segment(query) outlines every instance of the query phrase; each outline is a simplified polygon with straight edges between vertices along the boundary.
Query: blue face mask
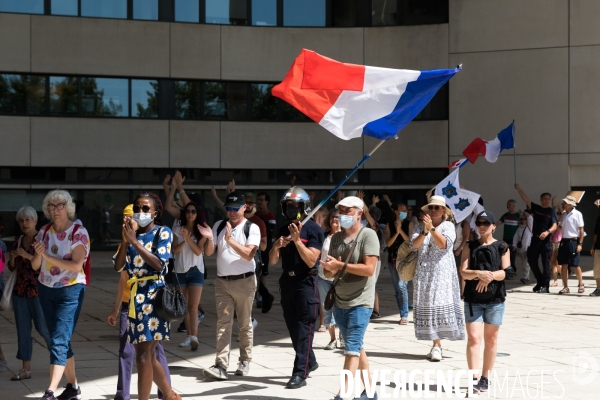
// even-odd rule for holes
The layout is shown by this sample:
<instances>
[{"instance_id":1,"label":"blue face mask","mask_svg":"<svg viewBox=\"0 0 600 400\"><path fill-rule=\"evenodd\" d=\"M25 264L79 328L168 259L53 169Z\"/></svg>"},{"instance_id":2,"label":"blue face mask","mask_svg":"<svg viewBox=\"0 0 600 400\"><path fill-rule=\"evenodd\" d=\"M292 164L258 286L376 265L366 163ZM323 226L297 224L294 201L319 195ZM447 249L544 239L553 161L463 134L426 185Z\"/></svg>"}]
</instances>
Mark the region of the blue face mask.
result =
<instances>
[{"instance_id":1,"label":"blue face mask","mask_svg":"<svg viewBox=\"0 0 600 400\"><path fill-rule=\"evenodd\" d=\"M400 212L399 215L399 219L402 220L406 219L407 217L407 212Z\"/></svg>"},{"instance_id":2,"label":"blue face mask","mask_svg":"<svg viewBox=\"0 0 600 400\"><path fill-rule=\"evenodd\" d=\"M341 227L345 229L347 229L353 226L355 222L354 218L353 216L345 215L339 215L339 222Z\"/></svg>"}]
</instances>

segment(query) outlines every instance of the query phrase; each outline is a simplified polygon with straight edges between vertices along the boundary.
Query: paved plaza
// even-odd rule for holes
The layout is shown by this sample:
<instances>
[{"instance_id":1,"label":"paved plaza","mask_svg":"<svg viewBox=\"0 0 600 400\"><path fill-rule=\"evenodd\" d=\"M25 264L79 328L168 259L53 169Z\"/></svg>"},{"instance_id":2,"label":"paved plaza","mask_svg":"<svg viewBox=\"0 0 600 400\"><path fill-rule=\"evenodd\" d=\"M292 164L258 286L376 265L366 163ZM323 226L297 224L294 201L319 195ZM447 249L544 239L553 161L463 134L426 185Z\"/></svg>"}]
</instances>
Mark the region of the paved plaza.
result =
<instances>
[{"instance_id":1,"label":"paved plaza","mask_svg":"<svg viewBox=\"0 0 600 400\"><path fill-rule=\"evenodd\" d=\"M571 279L571 295L558 295L559 287L552 288L550 296L530 292L533 285L523 286L516 279L508 282L507 306L503 325L500 331L496 372L498 379L493 376L489 398L535 398L598 399L600 348L597 343L600 330L600 298L587 297L596 288L591 272L592 257L582 257L586 289L584 294L576 294L576 280ZM291 375L294 353L283 318L278 295L272 310L266 315L255 309L258 322L249 377L233 376L239 353L235 336L233 342L228 381L220 382L204 381L202 369L212 366L215 356L215 314L213 278L217 275L213 257L207 260L209 276L202 295L202 305L206 313L198 334L201 347L195 352L177 347L185 338L185 334L173 331L170 342L164 342L174 388L185 399L275 400L284 399L332 399L338 390L343 357L342 350L326 351L322 349L328 342L328 333L316 333L313 345L320 368L311 374L306 387L291 391L283 387ZM77 372L84 399L113 399L117 382L118 330L106 324L106 318L114 303L118 277L109 262L111 253L95 251L92 255L93 265L92 284L87 289L83 309L73 338ZM394 371L406 370L408 376L411 371L432 369L446 372L466 369L465 341L451 342L443 341L444 360L435 364L424 359L432 343L415 340L411 311L409 326L398 326L399 316L387 270L381 270L377 288L382 317L371 322L368 328L365 343L372 370L390 370L387 379L392 380ZM10 382L10 377L22 367L16 358L17 340L13 312L0 312L0 340L8 362L8 370L0 373L0 400L40 398L48 383L48 353L36 332L32 365L32 379L19 382ZM276 287L277 268L273 269L267 285L273 292ZM131 390L133 399L138 399L135 369ZM434 381L427 388L436 396L437 387ZM386 394L393 394L394 383L385 386ZM460 385L464 390L468 384L463 376ZM382 389L378 384L377 391L382 399Z\"/></svg>"}]
</instances>

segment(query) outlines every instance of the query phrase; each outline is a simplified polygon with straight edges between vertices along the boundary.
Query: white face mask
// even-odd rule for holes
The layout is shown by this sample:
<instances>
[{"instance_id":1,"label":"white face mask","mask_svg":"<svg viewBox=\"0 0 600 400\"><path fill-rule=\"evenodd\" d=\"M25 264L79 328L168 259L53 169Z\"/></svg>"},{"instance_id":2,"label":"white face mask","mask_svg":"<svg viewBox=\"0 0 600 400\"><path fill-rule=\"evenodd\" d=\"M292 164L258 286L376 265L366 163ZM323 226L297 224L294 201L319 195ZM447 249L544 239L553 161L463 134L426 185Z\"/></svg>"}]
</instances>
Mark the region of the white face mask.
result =
<instances>
[{"instance_id":1,"label":"white face mask","mask_svg":"<svg viewBox=\"0 0 600 400\"><path fill-rule=\"evenodd\" d=\"M347 229L351 227L355 224L357 220L356 215L352 216L346 215L339 215L339 222L341 227L345 229Z\"/></svg>"},{"instance_id":2,"label":"white face mask","mask_svg":"<svg viewBox=\"0 0 600 400\"><path fill-rule=\"evenodd\" d=\"M134 213L132 219L141 227L145 227L150 224L153 220L152 214L148 213Z\"/></svg>"}]
</instances>

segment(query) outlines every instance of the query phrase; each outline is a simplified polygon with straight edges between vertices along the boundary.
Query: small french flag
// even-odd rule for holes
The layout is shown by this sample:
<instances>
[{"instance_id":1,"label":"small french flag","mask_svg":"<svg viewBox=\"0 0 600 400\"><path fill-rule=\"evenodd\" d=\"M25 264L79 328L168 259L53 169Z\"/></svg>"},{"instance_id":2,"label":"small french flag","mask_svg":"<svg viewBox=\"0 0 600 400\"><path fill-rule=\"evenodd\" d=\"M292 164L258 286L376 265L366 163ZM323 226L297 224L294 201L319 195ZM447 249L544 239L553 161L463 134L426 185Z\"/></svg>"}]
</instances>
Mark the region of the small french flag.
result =
<instances>
[{"instance_id":1,"label":"small french flag","mask_svg":"<svg viewBox=\"0 0 600 400\"><path fill-rule=\"evenodd\" d=\"M459 168L466 164L469 160L468 158L462 158L464 159L457 160L453 162L445 168L453 169L451 168Z\"/></svg>"},{"instance_id":2,"label":"small french flag","mask_svg":"<svg viewBox=\"0 0 600 400\"><path fill-rule=\"evenodd\" d=\"M471 163L475 163L479 155L484 156L488 162L494 163L498 160L499 155L502 150L514 148L514 121L510 125L499 133L496 138L491 141L487 141L480 138L476 138L467 146L463 152L463 155L468 158Z\"/></svg>"}]
</instances>

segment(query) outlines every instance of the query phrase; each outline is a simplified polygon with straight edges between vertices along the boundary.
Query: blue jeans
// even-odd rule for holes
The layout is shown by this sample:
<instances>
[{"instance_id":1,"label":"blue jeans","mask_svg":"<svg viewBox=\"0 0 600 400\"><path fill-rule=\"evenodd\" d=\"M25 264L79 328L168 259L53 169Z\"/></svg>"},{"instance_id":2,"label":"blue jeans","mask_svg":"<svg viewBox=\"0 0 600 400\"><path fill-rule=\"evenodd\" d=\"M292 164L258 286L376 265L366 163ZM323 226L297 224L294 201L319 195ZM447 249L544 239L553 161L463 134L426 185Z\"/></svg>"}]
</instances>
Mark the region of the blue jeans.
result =
<instances>
[{"instance_id":1,"label":"blue jeans","mask_svg":"<svg viewBox=\"0 0 600 400\"><path fill-rule=\"evenodd\" d=\"M173 280L172 283L175 287L179 287L194 286L202 287L204 283L204 272L199 271L198 267L194 266L189 269L186 273L176 273L176 279Z\"/></svg>"},{"instance_id":2,"label":"blue jeans","mask_svg":"<svg viewBox=\"0 0 600 400\"><path fill-rule=\"evenodd\" d=\"M407 318L409 314L408 287L408 281L400 280L395 266L392 262L389 262L389 269L391 277L392 284L394 288L395 294L396 299L400 314L401 318Z\"/></svg>"},{"instance_id":3,"label":"blue jeans","mask_svg":"<svg viewBox=\"0 0 600 400\"><path fill-rule=\"evenodd\" d=\"M71 346L71 338L80 313L83 302L85 290L85 285L79 284L58 288L50 288L40 283L39 288L39 298L40 302L48 329L50 338L50 363L53 365L59 365L66 366L66 360L73 357L74 353Z\"/></svg>"},{"instance_id":4,"label":"blue jeans","mask_svg":"<svg viewBox=\"0 0 600 400\"><path fill-rule=\"evenodd\" d=\"M318 277L317 285L320 301L322 308L323 315L324 321L325 326L328 328L335 325L335 319L333 313L333 308L328 311L324 309L324 302L327 294L329 290L332 286L333 282L324 279L320 277Z\"/></svg>"},{"instance_id":5,"label":"blue jeans","mask_svg":"<svg viewBox=\"0 0 600 400\"><path fill-rule=\"evenodd\" d=\"M348 309L341 308L334 305L333 309L337 325L342 335L345 342L345 347L344 354L347 355L359 356L362 348L363 348L363 342L367 327L369 323L371 314L373 309L359 306Z\"/></svg>"},{"instance_id":6,"label":"blue jeans","mask_svg":"<svg viewBox=\"0 0 600 400\"><path fill-rule=\"evenodd\" d=\"M501 326L502 324L503 316L505 308L505 303L491 303L487 304L475 303L470 303L466 301L464 303L464 307L465 323L481 322L493 326ZM471 308L472 310L473 316L471 316Z\"/></svg>"},{"instance_id":7,"label":"blue jeans","mask_svg":"<svg viewBox=\"0 0 600 400\"><path fill-rule=\"evenodd\" d=\"M18 346L17 359L24 361L30 361L32 358L32 322L38 332L46 342L48 349L50 349L51 342L49 333L40 302L38 297L26 298L28 297L20 297L13 294L12 297L16 328L17 328Z\"/></svg>"}]
</instances>

